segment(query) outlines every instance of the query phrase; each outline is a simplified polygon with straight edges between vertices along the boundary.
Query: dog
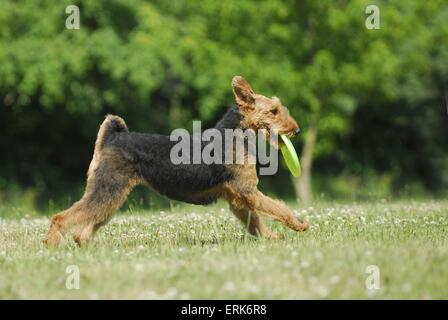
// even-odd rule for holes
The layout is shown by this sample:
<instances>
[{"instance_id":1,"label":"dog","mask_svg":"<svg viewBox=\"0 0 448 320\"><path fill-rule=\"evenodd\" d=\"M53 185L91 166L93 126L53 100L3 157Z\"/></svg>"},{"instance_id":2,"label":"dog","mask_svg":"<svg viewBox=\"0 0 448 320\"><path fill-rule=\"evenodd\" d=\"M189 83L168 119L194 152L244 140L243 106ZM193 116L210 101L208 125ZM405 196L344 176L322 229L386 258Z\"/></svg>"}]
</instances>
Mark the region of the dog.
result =
<instances>
[{"instance_id":1,"label":"dog","mask_svg":"<svg viewBox=\"0 0 448 320\"><path fill-rule=\"evenodd\" d=\"M164 135L130 132L122 118L109 114L100 127L95 144L93 158L88 168L86 189L83 197L69 208L55 215L52 219L44 243L53 246L58 245L67 233L80 245L89 242L100 227L106 224L125 201L130 191L137 185L145 185L169 198L189 203L207 205L223 197L228 203L231 211L240 220L251 235L274 239L280 237L264 225L260 217L264 216L280 222L295 231L306 231L310 225L306 222L299 220L284 202L270 198L258 190L257 186L259 182L255 163L233 164L173 164L170 158L170 151L174 144L168 136ZM240 76L236 76L231 80L236 103L214 127L220 131L227 129L250 129L256 132L262 130L270 142L272 140L267 132L274 132L292 137L300 132L299 126L277 97L269 98L254 92L248 82ZM247 147L244 151L247 158Z\"/></svg>"}]
</instances>

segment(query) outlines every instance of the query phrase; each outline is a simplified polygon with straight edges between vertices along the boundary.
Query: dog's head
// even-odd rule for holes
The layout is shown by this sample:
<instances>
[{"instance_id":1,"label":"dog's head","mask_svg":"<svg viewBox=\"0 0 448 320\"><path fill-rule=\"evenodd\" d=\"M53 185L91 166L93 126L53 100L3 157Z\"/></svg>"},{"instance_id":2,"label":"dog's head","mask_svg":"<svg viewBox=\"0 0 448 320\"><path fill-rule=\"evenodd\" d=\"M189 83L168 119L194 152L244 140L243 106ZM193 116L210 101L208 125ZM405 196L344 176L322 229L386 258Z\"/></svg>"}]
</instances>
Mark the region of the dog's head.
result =
<instances>
[{"instance_id":1,"label":"dog's head","mask_svg":"<svg viewBox=\"0 0 448 320\"><path fill-rule=\"evenodd\" d=\"M277 135L284 134L289 137L293 137L300 133L300 129L296 121L291 117L287 108L283 106L279 98L275 97L269 98L254 92L248 82L240 76L235 76L232 80L232 86L236 101L242 115L241 122L242 127L251 129L257 132L261 130L268 141L276 147L281 141L276 142L272 139L271 132Z\"/></svg>"}]
</instances>

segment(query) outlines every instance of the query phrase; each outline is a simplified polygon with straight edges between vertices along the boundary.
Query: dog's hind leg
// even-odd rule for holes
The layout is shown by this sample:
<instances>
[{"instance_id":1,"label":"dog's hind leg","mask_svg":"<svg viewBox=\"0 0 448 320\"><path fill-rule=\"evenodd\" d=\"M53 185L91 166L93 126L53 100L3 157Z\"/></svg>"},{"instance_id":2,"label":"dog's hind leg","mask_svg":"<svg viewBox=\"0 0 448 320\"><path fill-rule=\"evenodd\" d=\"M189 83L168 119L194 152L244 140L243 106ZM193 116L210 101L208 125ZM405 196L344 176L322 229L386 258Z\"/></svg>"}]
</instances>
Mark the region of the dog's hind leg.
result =
<instances>
[{"instance_id":1,"label":"dog's hind leg","mask_svg":"<svg viewBox=\"0 0 448 320\"><path fill-rule=\"evenodd\" d=\"M98 162L89 172L86 190L84 196L70 208L54 216L51 223L49 231L44 242L49 245L56 245L62 240L64 233L70 233L78 244L81 244L89 241L100 226L106 224L113 214L122 204L125 200L128 194L137 183L137 180L131 168L121 156L117 156L112 150L104 150Z\"/></svg>"}]
</instances>

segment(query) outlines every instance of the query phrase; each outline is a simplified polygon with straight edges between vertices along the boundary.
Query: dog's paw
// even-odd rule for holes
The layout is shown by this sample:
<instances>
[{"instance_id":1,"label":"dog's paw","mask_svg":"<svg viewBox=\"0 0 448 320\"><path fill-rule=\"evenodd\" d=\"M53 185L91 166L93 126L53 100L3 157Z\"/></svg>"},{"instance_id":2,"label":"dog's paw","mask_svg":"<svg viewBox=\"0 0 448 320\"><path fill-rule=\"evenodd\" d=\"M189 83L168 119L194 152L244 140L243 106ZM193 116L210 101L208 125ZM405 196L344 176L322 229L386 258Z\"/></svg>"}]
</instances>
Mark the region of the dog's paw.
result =
<instances>
[{"instance_id":1,"label":"dog's paw","mask_svg":"<svg viewBox=\"0 0 448 320\"><path fill-rule=\"evenodd\" d=\"M304 221L301 222L302 226L302 229L298 231L305 231L309 229L310 225L308 222Z\"/></svg>"},{"instance_id":2,"label":"dog's paw","mask_svg":"<svg viewBox=\"0 0 448 320\"><path fill-rule=\"evenodd\" d=\"M57 247L61 242L63 238L61 234L59 233L55 234L50 234L45 237L42 241L43 244L47 247Z\"/></svg>"},{"instance_id":3,"label":"dog's paw","mask_svg":"<svg viewBox=\"0 0 448 320\"><path fill-rule=\"evenodd\" d=\"M298 232L300 231L304 231L308 230L310 226L308 222L304 221L301 221L297 219L296 219L292 221L288 221L287 226L293 230Z\"/></svg>"}]
</instances>

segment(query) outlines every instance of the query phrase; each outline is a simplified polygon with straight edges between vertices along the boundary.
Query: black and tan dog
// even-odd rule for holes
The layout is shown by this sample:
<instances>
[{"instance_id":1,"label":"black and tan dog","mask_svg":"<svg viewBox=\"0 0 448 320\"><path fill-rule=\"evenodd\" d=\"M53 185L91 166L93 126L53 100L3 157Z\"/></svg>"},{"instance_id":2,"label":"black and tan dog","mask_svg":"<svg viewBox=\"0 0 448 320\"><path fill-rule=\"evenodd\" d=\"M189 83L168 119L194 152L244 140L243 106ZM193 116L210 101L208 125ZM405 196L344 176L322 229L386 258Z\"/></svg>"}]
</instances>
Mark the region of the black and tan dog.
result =
<instances>
[{"instance_id":1,"label":"black and tan dog","mask_svg":"<svg viewBox=\"0 0 448 320\"><path fill-rule=\"evenodd\" d=\"M258 179L255 164L173 164L170 158L170 150L176 142L170 141L170 136L130 132L125 123L120 117L108 115L99 130L93 157L88 170L86 191L82 198L68 209L59 213L53 217L49 230L44 242L49 245L58 245L66 233L71 234L77 243L81 244L90 240L98 229L110 220L114 212L120 207L134 187L141 184L151 187L169 198L195 204L209 204L220 198L227 199L231 210L245 225L250 234L273 238L278 237L262 223L259 216L266 216L278 221L296 231L304 231L309 227L308 223L298 220L290 209L282 202L267 197L257 189ZM287 110L276 97L270 98L254 93L249 84L241 76L234 76L232 83L237 105L229 110L216 126L217 130L233 129L271 130L279 134L294 136L300 131L296 122L289 114Z\"/></svg>"}]
</instances>

